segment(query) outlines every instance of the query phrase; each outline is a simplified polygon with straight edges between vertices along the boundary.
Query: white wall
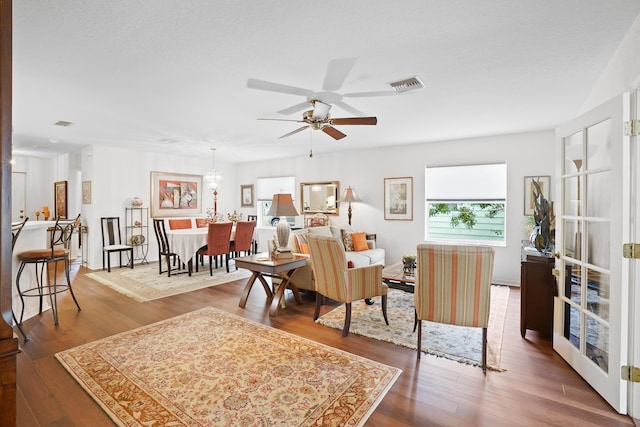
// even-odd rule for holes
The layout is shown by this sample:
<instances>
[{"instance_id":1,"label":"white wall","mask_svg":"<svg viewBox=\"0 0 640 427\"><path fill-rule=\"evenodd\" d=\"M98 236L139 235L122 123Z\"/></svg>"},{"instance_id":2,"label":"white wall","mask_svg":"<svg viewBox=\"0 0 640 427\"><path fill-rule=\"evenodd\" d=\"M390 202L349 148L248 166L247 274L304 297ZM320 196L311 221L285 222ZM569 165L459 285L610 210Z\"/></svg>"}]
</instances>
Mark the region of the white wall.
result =
<instances>
[{"instance_id":1,"label":"white wall","mask_svg":"<svg viewBox=\"0 0 640 427\"><path fill-rule=\"evenodd\" d=\"M15 156L11 159L15 162L11 171L18 172L24 172L26 175L26 197L25 204L26 214L29 218L29 221L36 221L35 211L42 212L42 206L48 206L52 213L54 209L54 203L53 190L54 186L53 171L53 163L51 159L43 159L32 157ZM39 220L43 220L42 214Z\"/></svg>"},{"instance_id":2,"label":"white wall","mask_svg":"<svg viewBox=\"0 0 640 427\"><path fill-rule=\"evenodd\" d=\"M82 181L92 181L92 204L82 204L83 223L89 227L88 267L92 269L102 269L100 218L104 216L120 216L124 240L124 225L125 207L129 207L133 196L141 197L145 207L149 207L151 186L150 172L155 171L183 174L204 175L211 166L209 158L195 157L183 157L121 149L103 146L94 146L83 149L81 156ZM240 205L239 186L235 179L235 166L216 161L216 168L224 172L224 179L218 191L218 211L225 215ZM158 259L156 238L150 223L148 243L149 245L148 260L153 261ZM206 214L206 208L213 208L213 195L206 185L203 189L203 207L202 214ZM79 187L78 197L81 191Z\"/></svg>"},{"instance_id":3,"label":"white wall","mask_svg":"<svg viewBox=\"0 0 640 427\"><path fill-rule=\"evenodd\" d=\"M640 86L640 15L634 22L623 39L607 66L601 75L596 85L582 108L582 112L586 112L616 96L620 93L636 89Z\"/></svg>"},{"instance_id":4,"label":"white wall","mask_svg":"<svg viewBox=\"0 0 640 427\"><path fill-rule=\"evenodd\" d=\"M494 279L496 283L520 284L520 241L527 237L523 230L524 176L554 175L554 131L540 132L398 146L365 150L315 155L311 158L305 156L260 162L244 163L237 166L238 184L255 184L257 178L292 175L296 177L297 193L301 182L326 181L336 180L340 182L340 191L350 185L355 189L362 202L353 204L352 227L377 234L377 244L387 250L387 264L400 260L402 254L415 251L416 245L424 241L424 166L497 162L506 161L508 173L506 247L496 247L496 260L494 270ZM414 202L413 221L384 221L384 178L413 176ZM347 209L343 204L338 218L331 217L332 224L347 224ZM245 214L256 212L251 209L242 209Z\"/></svg>"}]
</instances>

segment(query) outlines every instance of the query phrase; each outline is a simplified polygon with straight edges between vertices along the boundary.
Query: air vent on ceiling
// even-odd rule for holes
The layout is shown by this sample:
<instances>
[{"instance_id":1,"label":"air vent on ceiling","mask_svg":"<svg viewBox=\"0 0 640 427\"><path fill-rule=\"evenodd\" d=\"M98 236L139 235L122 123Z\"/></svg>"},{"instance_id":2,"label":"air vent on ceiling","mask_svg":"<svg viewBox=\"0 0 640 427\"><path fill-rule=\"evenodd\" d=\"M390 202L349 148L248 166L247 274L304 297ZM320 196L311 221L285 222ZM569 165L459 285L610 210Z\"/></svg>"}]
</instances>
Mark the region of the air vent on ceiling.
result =
<instances>
[{"instance_id":1,"label":"air vent on ceiling","mask_svg":"<svg viewBox=\"0 0 640 427\"><path fill-rule=\"evenodd\" d=\"M163 138L158 140L159 142L169 144L174 144L180 142L179 140L167 138Z\"/></svg>"},{"instance_id":2,"label":"air vent on ceiling","mask_svg":"<svg viewBox=\"0 0 640 427\"><path fill-rule=\"evenodd\" d=\"M53 124L57 126L67 127L73 124L71 123L73 122L64 121L60 120Z\"/></svg>"},{"instance_id":3,"label":"air vent on ceiling","mask_svg":"<svg viewBox=\"0 0 640 427\"><path fill-rule=\"evenodd\" d=\"M424 86L423 82L416 76L410 78L388 83L396 92L401 93L406 92L412 90L423 88Z\"/></svg>"}]
</instances>

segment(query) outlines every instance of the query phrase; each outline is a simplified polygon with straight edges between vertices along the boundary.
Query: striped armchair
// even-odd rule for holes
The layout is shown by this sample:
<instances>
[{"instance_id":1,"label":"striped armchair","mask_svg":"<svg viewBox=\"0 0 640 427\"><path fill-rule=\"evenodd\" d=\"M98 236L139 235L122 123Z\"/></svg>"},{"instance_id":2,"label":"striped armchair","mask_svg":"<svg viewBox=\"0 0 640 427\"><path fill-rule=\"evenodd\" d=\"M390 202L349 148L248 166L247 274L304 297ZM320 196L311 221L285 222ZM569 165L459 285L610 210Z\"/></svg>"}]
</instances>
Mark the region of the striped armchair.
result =
<instances>
[{"instance_id":1,"label":"striped armchair","mask_svg":"<svg viewBox=\"0 0 640 427\"><path fill-rule=\"evenodd\" d=\"M483 344L482 367L486 372L487 333L494 254L493 248L484 246L441 245L433 244L419 244L417 248L417 273L414 296L418 331L417 358L420 359L421 351L421 320L462 326L483 328Z\"/></svg>"},{"instance_id":2,"label":"striped armchair","mask_svg":"<svg viewBox=\"0 0 640 427\"><path fill-rule=\"evenodd\" d=\"M314 322L319 316L320 310L325 296L339 302L344 302L346 310L343 332L344 337L348 336L351 318L351 303L358 300L370 298L377 296L382 296L382 311L386 324L389 324L387 317L387 285L382 282L382 265L376 265L354 268L348 268L344 247L338 238L318 235L309 235L307 238L313 270L315 276L316 304L314 316Z\"/></svg>"}]
</instances>

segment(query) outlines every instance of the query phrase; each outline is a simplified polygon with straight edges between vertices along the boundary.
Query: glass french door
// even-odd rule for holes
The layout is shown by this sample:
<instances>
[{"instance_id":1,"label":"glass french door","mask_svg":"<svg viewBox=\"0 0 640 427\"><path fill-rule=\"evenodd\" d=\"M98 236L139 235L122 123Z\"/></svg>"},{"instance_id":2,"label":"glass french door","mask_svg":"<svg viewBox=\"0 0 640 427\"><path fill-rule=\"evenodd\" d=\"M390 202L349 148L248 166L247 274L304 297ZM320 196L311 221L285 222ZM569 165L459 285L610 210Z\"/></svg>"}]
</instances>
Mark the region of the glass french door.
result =
<instances>
[{"instance_id":1,"label":"glass french door","mask_svg":"<svg viewBox=\"0 0 640 427\"><path fill-rule=\"evenodd\" d=\"M629 300L632 307L629 312L630 340L632 347L630 353L630 361L633 366L640 367L640 313L633 307L640 307L640 290L637 286L640 281L640 261L636 260L630 260L630 284L631 290ZM640 148L638 144L640 137L636 136L631 138L630 149L630 159L632 166L631 175L632 189L631 206L633 217L637 218L640 213L640 173L638 166L640 163ZM630 391L628 409L628 414L635 418L640 418L640 383L636 382L629 382L629 389ZM631 118L636 120L640 119L640 86L631 95ZM634 220L630 234L630 242L640 243L640 225Z\"/></svg>"},{"instance_id":2,"label":"glass french door","mask_svg":"<svg viewBox=\"0 0 640 427\"><path fill-rule=\"evenodd\" d=\"M555 306L553 347L582 377L620 413L627 412L627 383L621 379L620 370L628 358L628 342L629 288L628 261L622 258L622 245L629 235L630 219L630 174L629 137L624 134L624 122L629 120L629 94L623 94L556 129L557 165L556 242L558 281L558 295Z\"/></svg>"}]
</instances>

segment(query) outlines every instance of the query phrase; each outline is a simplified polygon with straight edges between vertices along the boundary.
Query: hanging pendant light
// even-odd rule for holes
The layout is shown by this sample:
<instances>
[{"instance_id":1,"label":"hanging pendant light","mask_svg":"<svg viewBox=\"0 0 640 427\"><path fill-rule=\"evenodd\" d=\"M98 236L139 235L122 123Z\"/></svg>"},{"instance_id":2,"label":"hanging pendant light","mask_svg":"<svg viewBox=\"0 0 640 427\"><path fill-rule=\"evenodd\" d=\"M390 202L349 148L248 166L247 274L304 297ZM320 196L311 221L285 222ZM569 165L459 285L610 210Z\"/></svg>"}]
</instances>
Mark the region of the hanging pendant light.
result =
<instances>
[{"instance_id":1,"label":"hanging pendant light","mask_svg":"<svg viewBox=\"0 0 640 427\"><path fill-rule=\"evenodd\" d=\"M214 158L216 148L211 148L212 156L212 167L207 172L205 176L205 180L210 189L213 190L214 200L214 219L217 215L217 202L218 188L224 178L222 172L215 169L215 156Z\"/></svg>"}]
</instances>

